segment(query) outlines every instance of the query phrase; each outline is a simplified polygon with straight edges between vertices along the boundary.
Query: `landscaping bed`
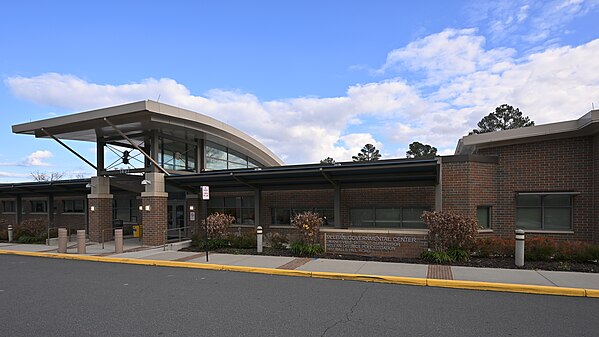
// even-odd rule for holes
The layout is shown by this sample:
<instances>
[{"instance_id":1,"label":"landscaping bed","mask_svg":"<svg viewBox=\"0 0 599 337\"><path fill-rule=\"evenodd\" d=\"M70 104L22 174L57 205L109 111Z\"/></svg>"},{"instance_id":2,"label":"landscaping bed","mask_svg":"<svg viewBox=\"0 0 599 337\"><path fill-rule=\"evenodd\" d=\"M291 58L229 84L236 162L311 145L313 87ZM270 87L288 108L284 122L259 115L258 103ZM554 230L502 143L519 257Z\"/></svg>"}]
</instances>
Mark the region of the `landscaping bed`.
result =
<instances>
[{"instance_id":1,"label":"landscaping bed","mask_svg":"<svg viewBox=\"0 0 599 337\"><path fill-rule=\"evenodd\" d=\"M516 267L514 263L514 258L498 257L473 257L469 260L450 263L447 265L486 268L522 269L528 270L562 271L595 273L599 273L599 262L582 262L560 261L526 261L524 268ZM260 255L277 256L296 257L300 258L306 256L296 255L289 249L277 249L265 247L262 254L257 253L256 248L233 248L227 247L213 250L210 252L217 253L244 255ZM410 259L406 258L380 257L372 257L349 255L329 254L326 253L313 256L315 258L339 259L348 260L370 261L393 262L419 264L429 264L431 263L419 258ZM186 247L181 251L200 252L205 251L197 246Z\"/></svg>"}]
</instances>

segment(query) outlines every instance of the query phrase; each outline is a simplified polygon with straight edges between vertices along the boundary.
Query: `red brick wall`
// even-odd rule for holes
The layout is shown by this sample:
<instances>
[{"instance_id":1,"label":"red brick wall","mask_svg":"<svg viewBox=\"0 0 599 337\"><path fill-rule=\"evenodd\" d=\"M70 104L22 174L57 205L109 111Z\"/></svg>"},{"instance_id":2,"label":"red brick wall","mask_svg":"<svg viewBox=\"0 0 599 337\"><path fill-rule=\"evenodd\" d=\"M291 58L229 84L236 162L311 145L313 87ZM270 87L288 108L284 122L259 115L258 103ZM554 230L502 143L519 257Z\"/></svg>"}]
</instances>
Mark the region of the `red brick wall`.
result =
<instances>
[{"instance_id":1,"label":"red brick wall","mask_svg":"<svg viewBox=\"0 0 599 337\"><path fill-rule=\"evenodd\" d=\"M533 192L556 191L581 192L574 197L573 220L573 228L574 234L542 234L553 238L591 241L596 230L593 207L593 180L594 176L593 169L593 137L577 137L564 139L505 146L479 150L479 154L499 157L499 163L497 169L497 200L494 208L492 222L494 234L505 237L511 237L515 228L515 192ZM468 176L475 180L479 178L480 172L469 171ZM471 188L471 194L487 193L476 188ZM444 179L446 178L444 165Z\"/></svg>"},{"instance_id":2,"label":"red brick wall","mask_svg":"<svg viewBox=\"0 0 599 337\"><path fill-rule=\"evenodd\" d=\"M108 241L113 239L111 228L112 230L112 199L108 198L94 198L92 199L88 199L89 221L89 235L90 241L95 242ZM90 210L92 206L96 209L93 212ZM101 234L103 230L105 234Z\"/></svg>"},{"instance_id":3,"label":"red brick wall","mask_svg":"<svg viewBox=\"0 0 599 337\"><path fill-rule=\"evenodd\" d=\"M165 231L167 228L167 197L142 197L143 211L142 221L143 227L142 235L143 237L143 244L149 246L157 246L165 243ZM145 207L149 205L151 210L146 212Z\"/></svg>"},{"instance_id":4,"label":"red brick wall","mask_svg":"<svg viewBox=\"0 0 599 337\"><path fill-rule=\"evenodd\" d=\"M593 238L594 242L599 244L599 135L593 136L593 170L594 174L593 178L594 182L593 186L594 198L594 208L595 212L593 221L594 229Z\"/></svg>"}]
</instances>

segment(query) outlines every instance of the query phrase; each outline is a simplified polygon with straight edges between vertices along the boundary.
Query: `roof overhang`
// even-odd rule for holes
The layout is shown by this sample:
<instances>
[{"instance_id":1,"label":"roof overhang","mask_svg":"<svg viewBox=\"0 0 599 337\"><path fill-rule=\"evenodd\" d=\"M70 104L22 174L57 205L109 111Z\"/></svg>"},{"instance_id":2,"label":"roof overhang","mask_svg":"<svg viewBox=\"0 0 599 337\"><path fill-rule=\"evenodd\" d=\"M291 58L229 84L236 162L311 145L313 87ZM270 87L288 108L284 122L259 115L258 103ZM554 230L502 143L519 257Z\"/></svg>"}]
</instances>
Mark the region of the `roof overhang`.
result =
<instances>
[{"instance_id":1,"label":"roof overhang","mask_svg":"<svg viewBox=\"0 0 599 337\"><path fill-rule=\"evenodd\" d=\"M462 137L459 141L456 148L455 154L469 154L474 153L479 149L501 146L518 144L556 139L576 137L592 135L599 133L599 110L592 110L577 120L566 121L508 130L498 131L480 134L474 134Z\"/></svg>"},{"instance_id":2,"label":"roof overhang","mask_svg":"<svg viewBox=\"0 0 599 337\"><path fill-rule=\"evenodd\" d=\"M12 132L19 134L26 134L41 138L49 137L45 130L59 139L96 142L98 137L119 138L117 131L105 122L105 118L115 125L125 134L139 143L143 142L144 132L151 130L157 130L165 134L184 139L202 139L211 140L245 154L267 166L278 166L283 165L283 161L262 144L250 136L231 126L200 113L148 100L41 120L12 126Z\"/></svg>"},{"instance_id":3,"label":"roof overhang","mask_svg":"<svg viewBox=\"0 0 599 337\"><path fill-rule=\"evenodd\" d=\"M354 188L414 186L433 186L438 183L438 176L439 166L436 159L426 160L415 160L401 159L399 160L388 160L364 163L342 163L335 165L297 165L256 169L246 169L205 172L198 174L171 176L165 178L167 183L172 182L198 190L200 186L209 186L212 191L239 191L260 189L265 191L272 190L290 190L331 189L337 186L344 189Z\"/></svg>"}]
</instances>

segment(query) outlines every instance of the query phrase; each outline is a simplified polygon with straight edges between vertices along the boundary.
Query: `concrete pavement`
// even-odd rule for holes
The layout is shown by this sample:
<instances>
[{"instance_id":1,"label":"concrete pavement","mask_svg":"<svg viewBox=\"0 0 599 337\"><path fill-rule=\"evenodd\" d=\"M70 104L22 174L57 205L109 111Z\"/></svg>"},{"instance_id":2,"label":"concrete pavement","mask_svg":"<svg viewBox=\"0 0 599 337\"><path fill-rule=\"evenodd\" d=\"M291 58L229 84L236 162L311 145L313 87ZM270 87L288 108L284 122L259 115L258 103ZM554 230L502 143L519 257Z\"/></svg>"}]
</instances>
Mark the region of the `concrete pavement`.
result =
<instances>
[{"instance_id":1,"label":"concrete pavement","mask_svg":"<svg viewBox=\"0 0 599 337\"><path fill-rule=\"evenodd\" d=\"M117 259L137 259L147 261L169 261L190 263L198 267L218 265L237 267L260 268L269 268L281 270L294 270L311 274L323 273L370 276L413 278L427 280L448 280L497 283L512 285L521 285L565 288L578 288L599 291L599 273L585 273L550 271L482 268L381 262L331 259L318 259L253 255L238 255L215 253L210 253L208 263L204 253L176 251L189 243L183 243L169 247L143 247L137 239L125 240L125 252L121 254L114 254L114 246L112 242L105 244L103 249L100 244L88 244L86 256L104 256ZM0 250L16 252L55 252L56 248L48 246L0 243ZM68 250L70 257L76 255L76 246ZM451 286L460 284L456 282Z\"/></svg>"}]
</instances>

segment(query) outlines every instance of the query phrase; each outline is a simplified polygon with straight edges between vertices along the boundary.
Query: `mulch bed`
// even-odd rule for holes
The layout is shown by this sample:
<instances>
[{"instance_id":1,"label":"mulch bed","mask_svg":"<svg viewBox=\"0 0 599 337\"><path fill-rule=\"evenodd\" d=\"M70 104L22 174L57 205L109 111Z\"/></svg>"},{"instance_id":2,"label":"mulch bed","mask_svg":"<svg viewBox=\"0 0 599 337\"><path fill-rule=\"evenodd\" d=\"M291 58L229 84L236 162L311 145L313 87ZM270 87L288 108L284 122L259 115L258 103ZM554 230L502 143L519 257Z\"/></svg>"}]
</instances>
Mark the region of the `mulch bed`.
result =
<instances>
[{"instance_id":1,"label":"mulch bed","mask_svg":"<svg viewBox=\"0 0 599 337\"><path fill-rule=\"evenodd\" d=\"M479 258L475 257L468 261L451 263L454 266L460 266L488 268L518 269L531 270L560 271L564 271L594 273L599 273L599 262L589 262L585 263L564 261L529 261L525 262L525 266L521 268L514 266L514 258L503 258L499 257L493 258ZM426 261L418 258L409 259L405 258L381 257L372 257L349 255L327 254L322 254L314 258L321 258L351 260L391 262L422 264L430 264ZM294 255L289 249L274 249L266 246L262 254L258 254L255 248L246 249L232 248L221 248L212 252L219 253L245 255L261 255L295 257L304 257ZM200 252L204 251L195 246L187 248L181 250L183 251Z\"/></svg>"}]
</instances>

